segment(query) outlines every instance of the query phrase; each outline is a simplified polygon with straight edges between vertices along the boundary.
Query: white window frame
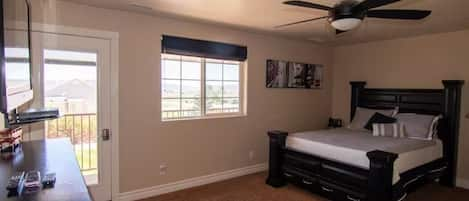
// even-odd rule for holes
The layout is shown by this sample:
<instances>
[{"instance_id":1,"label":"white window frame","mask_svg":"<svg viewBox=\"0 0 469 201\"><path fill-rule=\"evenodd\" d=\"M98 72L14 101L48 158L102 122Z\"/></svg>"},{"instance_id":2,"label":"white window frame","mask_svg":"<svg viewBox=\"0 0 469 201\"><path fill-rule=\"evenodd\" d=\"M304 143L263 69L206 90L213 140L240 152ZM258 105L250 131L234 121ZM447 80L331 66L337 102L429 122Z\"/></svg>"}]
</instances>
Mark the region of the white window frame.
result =
<instances>
[{"instance_id":1,"label":"white window frame","mask_svg":"<svg viewBox=\"0 0 469 201\"><path fill-rule=\"evenodd\" d=\"M161 84L160 91L160 103L161 108L160 117L163 122L172 121L180 121L189 120L206 119L227 118L240 117L247 116L246 109L246 104L245 93L246 95L245 80L246 75L245 72L246 66L246 62L239 61L219 60L223 64L227 63L234 62L238 63L239 69L238 73L239 81L239 88L238 92L239 102L239 108L238 112L207 113L206 108L206 70L206 66L207 60L216 60L202 57L195 57L201 59L201 64L200 91L200 95L201 107L200 116L192 117L187 117L171 118L163 119L163 99L165 99L162 92L164 76L163 78L163 62L166 60L176 60L173 59L164 58L170 56L175 56L179 57L179 62L181 63L185 61L188 62L193 62L193 60L183 58L188 56L173 54L167 54L161 53L160 84ZM181 86L180 93L182 93L182 84ZM181 76L180 80L184 80ZM219 82L224 82L224 79ZM212 63L218 63L216 62L209 62ZM221 98L223 102L223 97L221 97ZM180 73L182 74L182 70Z\"/></svg>"}]
</instances>

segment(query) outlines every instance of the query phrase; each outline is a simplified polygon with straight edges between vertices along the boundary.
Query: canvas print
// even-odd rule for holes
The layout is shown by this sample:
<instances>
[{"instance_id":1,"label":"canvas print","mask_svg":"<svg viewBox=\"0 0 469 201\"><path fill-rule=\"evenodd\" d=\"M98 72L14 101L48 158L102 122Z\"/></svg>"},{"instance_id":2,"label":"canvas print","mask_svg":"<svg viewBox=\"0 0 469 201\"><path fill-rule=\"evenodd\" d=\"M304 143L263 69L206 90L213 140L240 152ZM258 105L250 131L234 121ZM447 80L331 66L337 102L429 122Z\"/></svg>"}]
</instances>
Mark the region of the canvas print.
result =
<instances>
[{"instance_id":1,"label":"canvas print","mask_svg":"<svg viewBox=\"0 0 469 201\"><path fill-rule=\"evenodd\" d=\"M288 64L288 87L291 88L305 88L305 84L307 71L307 67L305 64L290 62Z\"/></svg>"},{"instance_id":2,"label":"canvas print","mask_svg":"<svg viewBox=\"0 0 469 201\"><path fill-rule=\"evenodd\" d=\"M308 64L307 69L307 71L305 81L305 88L316 89L320 89L322 86L322 81L323 73L322 71L323 69L322 65Z\"/></svg>"},{"instance_id":3,"label":"canvas print","mask_svg":"<svg viewBox=\"0 0 469 201\"><path fill-rule=\"evenodd\" d=\"M267 88L286 88L288 85L287 62L282 61L268 60L267 61L267 79L266 84Z\"/></svg>"},{"instance_id":4,"label":"canvas print","mask_svg":"<svg viewBox=\"0 0 469 201\"><path fill-rule=\"evenodd\" d=\"M313 64L307 64L296 62L289 62L274 60L267 60L267 77L266 84L267 88L296 88L319 89L322 87L323 69L323 65Z\"/></svg>"}]
</instances>

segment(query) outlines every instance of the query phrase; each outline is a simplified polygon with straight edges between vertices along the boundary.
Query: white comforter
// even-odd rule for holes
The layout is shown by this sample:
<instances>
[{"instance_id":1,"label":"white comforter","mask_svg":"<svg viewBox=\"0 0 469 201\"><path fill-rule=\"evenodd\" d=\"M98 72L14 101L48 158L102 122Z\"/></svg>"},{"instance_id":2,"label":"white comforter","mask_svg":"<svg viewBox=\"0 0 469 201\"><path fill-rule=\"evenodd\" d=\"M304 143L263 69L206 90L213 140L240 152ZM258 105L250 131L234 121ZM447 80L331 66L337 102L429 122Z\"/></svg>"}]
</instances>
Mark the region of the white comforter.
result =
<instances>
[{"instance_id":1,"label":"white comforter","mask_svg":"<svg viewBox=\"0 0 469 201\"><path fill-rule=\"evenodd\" d=\"M394 164L394 174L393 183L399 182L399 174L442 157L443 155L443 149L442 142L438 140L427 141L402 138L401 139L388 137L374 137L370 132L353 130L344 128L340 129L336 129L313 131L294 133L288 135L286 143L286 147L290 149L347 164L366 169L369 169L369 160L366 155L368 151L379 150L398 154L398 158Z\"/></svg>"}]
</instances>

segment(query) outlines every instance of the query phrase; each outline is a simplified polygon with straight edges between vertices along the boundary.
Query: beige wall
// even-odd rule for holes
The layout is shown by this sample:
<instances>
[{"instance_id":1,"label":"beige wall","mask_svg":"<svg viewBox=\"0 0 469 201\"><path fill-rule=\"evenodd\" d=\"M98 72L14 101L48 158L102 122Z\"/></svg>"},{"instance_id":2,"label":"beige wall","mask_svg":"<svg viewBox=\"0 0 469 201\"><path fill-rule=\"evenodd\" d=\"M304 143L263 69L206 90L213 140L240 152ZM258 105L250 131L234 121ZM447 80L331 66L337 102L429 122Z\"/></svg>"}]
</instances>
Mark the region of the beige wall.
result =
<instances>
[{"instance_id":1,"label":"beige wall","mask_svg":"<svg viewBox=\"0 0 469 201\"><path fill-rule=\"evenodd\" d=\"M208 174L267 162L267 143L266 130L274 128L295 131L324 127L331 112L336 116L348 120L350 95L348 81L353 80L367 80L369 87L389 87L442 88L441 79L469 79L468 55L469 47L469 31L450 33L332 48L318 46L302 41L297 41L206 24L201 24L165 18L91 7L58 1L34 0L33 21L69 26L119 32L120 94L120 191L124 192ZM160 118L160 39L161 34L175 35L240 44L248 46L247 108L249 116L238 118L168 122L162 123ZM324 90L265 89L265 60L269 58L326 64L326 81ZM461 146L461 153L467 152L469 133L468 119L462 119ZM469 179L469 172L462 169L469 169L469 161L460 155L460 177ZM468 113L468 88L464 87L463 113ZM168 173L160 177L158 170L161 163L168 164ZM248 159L249 150L256 152L253 160Z\"/></svg>"},{"instance_id":2,"label":"beige wall","mask_svg":"<svg viewBox=\"0 0 469 201\"><path fill-rule=\"evenodd\" d=\"M368 81L368 87L393 88L442 88L441 80L448 79L452 79L469 80L469 30L457 32L431 35L412 38L385 41L339 47L334 49L333 60L333 103L332 107L334 116L349 120L350 102L350 90L349 81ZM469 119L463 117L469 112L469 83L466 83L463 92L459 154L459 166L458 177L462 178L469 179L469 160L466 155L469 151Z\"/></svg>"},{"instance_id":3,"label":"beige wall","mask_svg":"<svg viewBox=\"0 0 469 201\"><path fill-rule=\"evenodd\" d=\"M270 129L281 129L293 131L325 127L331 112L331 63L332 53L331 49L314 45L303 41L296 41L255 33L251 33L213 25L193 23L114 10L103 9L63 2L36 0L33 7L33 21L62 25L118 32L120 36L119 70L120 148L120 191L124 192L251 165L267 162L268 142L266 131ZM247 108L248 116L238 118L168 122L160 122L160 38L162 34L176 35L245 45L248 47ZM325 64L325 88L321 90L265 89L265 63L268 58ZM163 176L159 176L159 166L162 162L168 164L168 173ZM249 160L248 154L250 150L255 152L254 160Z\"/></svg>"}]
</instances>

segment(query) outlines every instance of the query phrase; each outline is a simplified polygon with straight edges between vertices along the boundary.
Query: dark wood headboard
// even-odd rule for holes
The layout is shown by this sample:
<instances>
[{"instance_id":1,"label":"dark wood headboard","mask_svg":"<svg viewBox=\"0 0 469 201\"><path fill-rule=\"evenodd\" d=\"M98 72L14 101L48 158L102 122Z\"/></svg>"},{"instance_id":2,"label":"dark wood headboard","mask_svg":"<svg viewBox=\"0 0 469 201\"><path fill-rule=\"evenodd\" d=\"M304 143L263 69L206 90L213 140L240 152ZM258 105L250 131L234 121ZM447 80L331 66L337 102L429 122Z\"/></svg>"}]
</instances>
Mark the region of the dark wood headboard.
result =
<instances>
[{"instance_id":1,"label":"dark wood headboard","mask_svg":"<svg viewBox=\"0 0 469 201\"><path fill-rule=\"evenodd\" d=\"M448 164L448 173L442 179L444 183L453 186L455 185L456 175L459 132L460 116L461 92L464 81L460 80L442 80L444 89L387 89L365 88L366 82L350 82L352 88L351 101L351 118L353 118L357 107L381 109L399 107L399 112L404 113L430 114L435 115L443 115L443 119L439 122L438 135L443 142L444 148L444 157Z\"/></svg>"}]
</instances>

